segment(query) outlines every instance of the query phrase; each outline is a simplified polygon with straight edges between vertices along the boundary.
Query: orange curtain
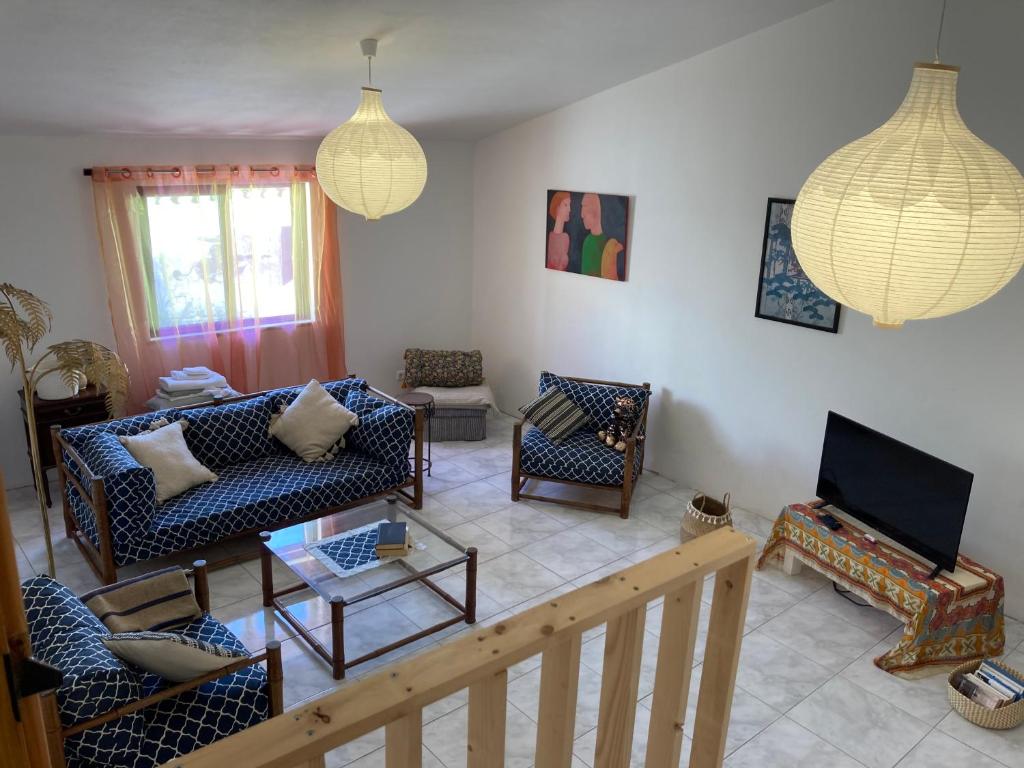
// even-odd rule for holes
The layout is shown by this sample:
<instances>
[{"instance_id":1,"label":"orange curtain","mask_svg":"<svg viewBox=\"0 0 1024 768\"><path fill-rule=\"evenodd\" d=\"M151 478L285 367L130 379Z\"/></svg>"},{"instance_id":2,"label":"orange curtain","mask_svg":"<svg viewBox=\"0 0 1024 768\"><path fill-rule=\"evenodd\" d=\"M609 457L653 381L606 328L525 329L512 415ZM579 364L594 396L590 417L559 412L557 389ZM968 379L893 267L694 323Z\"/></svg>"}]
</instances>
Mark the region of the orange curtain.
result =
<instances>
[{"instance_id":1,"label":"orange curtain","mask_svg":"<svg viewBox=\"0 0 1024 768\"><path fill-rule=\"evenodd\" d=\"M242 393L346 376L336 208L320 187L311 168L281 165L269 167L227 166L93 168L92 177L98 234L118 352L131 373L130 406L136 412L153 396L160 377L189 366L205 366L224 375L232 387ZM268 196L284 200L272 212L291 216L291 226L267 229L259 200ZM174 206L190 206L179 232L175 230ZM246 227L260 230L256 237Z\"/></svg>"}]
</instances>

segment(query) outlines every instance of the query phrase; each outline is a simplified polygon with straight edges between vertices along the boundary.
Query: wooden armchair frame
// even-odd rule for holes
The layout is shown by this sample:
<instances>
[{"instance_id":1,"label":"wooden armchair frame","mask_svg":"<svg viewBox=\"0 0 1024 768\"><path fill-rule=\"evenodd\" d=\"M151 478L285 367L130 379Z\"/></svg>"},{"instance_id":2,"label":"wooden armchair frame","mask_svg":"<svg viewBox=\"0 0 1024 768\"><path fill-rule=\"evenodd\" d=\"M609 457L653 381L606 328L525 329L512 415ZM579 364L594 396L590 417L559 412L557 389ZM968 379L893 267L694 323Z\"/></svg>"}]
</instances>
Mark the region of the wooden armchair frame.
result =
<instances>
[{"instance_id":1,"label":"wooden armchair frame","mask_svg":"<svg viewBox=\"0 0 1024 768\"><path fill-rule=\"evenodd\" d=\"M265 663L268 676L268 696L270 703L270 718L283 713L283 673L280 641L268 641L263 653L238 660L219 669L187 681L181 682L156 693L69 727L62 726L55 692L48 693L42 698L45 727L52 768L65 768L64 742L67 738L146 708L212 681L225 677L245 668ZM207 562L198 559L186 573L192 577L194 594L201 610L205 613L210 613L210 601Z\"/></svg>"},{"instance_id":2,"label":"wooden armchair frame","mask_svg":"<svg viewBox=\"0 0 1024 768\"><path fill-rule=\"evenodd\" d=\"M61 425L53 425L51 430L66 536L74 541L88 564L103 584L111 584L118 580L107 500L102 476L96 474L60 434ZM307 515L282 521L274 526L261 526L232 534L221 541L273 530L316 519L383 498L399 498L414 509L421 509L423 497L423 445L424 425L422 412L403 403L377 389L368 386L366 390L378 397L413 413L414 423L414 466L403 482L380 492L336 506L311 512ZM99 543L98 548L83 531L80 521L76 518L67 493L67 485L72 486L94 515ZM273 389L222 400L217 403L182 407L181 411L214 408L263 396ZM235 555L210 563L208 568L216 569L259 557L259 548L255 547L252 552ZM88 490L68 468L65 455L81 470L80 475L86 479ZM111 419L100 424L118 420Z\"/></svg>"},{"instance_id":3,"label":"wooden armchair frame","mask_svg":"<svg viewBox=\"0 0 1024 768\"><path fill-rule=\"evenodd\" d=\"M593 511L618 513L621 518L628 519L634 480L632 469L636 453L640 451L640 468L637 475L642 474L644 458L644 441L638 439L646 425L650 399L648 395L636 425L626 441L626 448L623 454L624 466L623 482L621 486L612 486L530 474L522 472L521 463L522 429L525 419L516 420L513 431L513 461L511 483L511 501L526 499L555 503ZM599 504L569 499L544 496L522 492L530 480L557 483L618 493L619 501L617 506ZM641 388L650 393L651 385L647 382L637 384L562 376L558 377L579 383L622 388Z\"/></svg>"}]
</instances>

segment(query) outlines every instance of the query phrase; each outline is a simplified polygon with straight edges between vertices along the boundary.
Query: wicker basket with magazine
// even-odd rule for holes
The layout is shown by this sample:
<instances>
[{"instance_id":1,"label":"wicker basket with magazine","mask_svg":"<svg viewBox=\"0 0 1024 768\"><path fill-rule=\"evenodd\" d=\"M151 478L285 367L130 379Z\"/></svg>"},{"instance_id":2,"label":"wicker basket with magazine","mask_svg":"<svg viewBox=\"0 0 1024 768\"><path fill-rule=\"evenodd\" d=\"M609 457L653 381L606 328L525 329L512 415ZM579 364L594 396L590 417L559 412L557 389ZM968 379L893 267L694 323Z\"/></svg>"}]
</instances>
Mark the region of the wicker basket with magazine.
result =
<instances>
[{"instance_id":1,"label":"wicker basket with magazine","mask_svg":"<svg viewBox=\"0 0 1024 768\"><path fill-rule=\"evenodd\" d=\"M730 508L730 494L726 493L721 503L703 493L697 492L688 504L682 520L682 528L685 533L693 537L700 536L733 523Z\"/></svg>"},{"instance_id":2,"label":"wicker basket with magazine","mask_svg":"<svg viewBox=\"0 0 1024 768\"><path fill-rule=\"evenodd\" d=\"M975 702L955 687L954 682L961 675L977 671L983 661L975 660L958 666L949 676L947 690L949 703L955 711L969 721L981 727L992 729L1009 729L1019 726L1024 720L1024 699L992 709ZM988 663L999 669L1009 673L1019 679L1024 676L1016 670L992 659L987 659Z\"/></svg>"}]
</instances>

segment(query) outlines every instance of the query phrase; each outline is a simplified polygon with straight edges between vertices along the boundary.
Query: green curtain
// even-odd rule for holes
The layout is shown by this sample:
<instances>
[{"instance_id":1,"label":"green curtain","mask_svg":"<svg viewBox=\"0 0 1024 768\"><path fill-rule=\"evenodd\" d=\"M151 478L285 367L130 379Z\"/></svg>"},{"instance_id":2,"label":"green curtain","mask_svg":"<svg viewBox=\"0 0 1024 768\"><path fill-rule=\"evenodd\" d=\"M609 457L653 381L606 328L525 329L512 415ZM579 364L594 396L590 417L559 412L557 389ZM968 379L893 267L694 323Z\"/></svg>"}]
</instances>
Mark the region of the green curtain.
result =
<instances>
[{"instance_id":1,"label":"green curtain","mask_svg":"<svg viewBox=\"0 0 1024 768\"><path fill-rule=\"evenodd\" d=\"M295 295L296 320L312 320L313 304L310 289L310 248L308 224L309 220L307 195L309 187L307 182L293 181L291 185L291 232L293 283Z\"/></svg>"}]
</instances>

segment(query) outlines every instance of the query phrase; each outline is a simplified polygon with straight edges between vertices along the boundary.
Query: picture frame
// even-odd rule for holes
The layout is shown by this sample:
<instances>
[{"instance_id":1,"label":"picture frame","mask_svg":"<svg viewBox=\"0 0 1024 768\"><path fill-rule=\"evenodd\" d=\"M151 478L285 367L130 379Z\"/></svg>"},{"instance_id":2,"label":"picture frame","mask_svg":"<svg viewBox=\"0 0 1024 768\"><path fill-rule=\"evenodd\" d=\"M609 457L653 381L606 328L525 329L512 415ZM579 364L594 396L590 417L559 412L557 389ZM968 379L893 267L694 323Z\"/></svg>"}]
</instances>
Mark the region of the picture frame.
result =
<instances>
[{"instance_id":1,"label":"picture frame","mask_svg":"<svg viewBox=\"0 0 1024 768\"><path fill-rule=\"evenodd\" d=\"M800 266L792 246L790 225L795 199L770 197L767 204L755 310L755 317L835 334L838 330L841 305L820 291L806 275Z\"/></svg>"},{"instance_id":2,"label":"picture frame","mask_svg":"<svg viewBox=\"0 0 1024 768\"><path fill-rule=\"evenodd\" d=\"M624 282L627 278L628 266L630 200L628 196L603 193L548 189L546 198L545 269Z\"/></svg>"}]
</instances>

